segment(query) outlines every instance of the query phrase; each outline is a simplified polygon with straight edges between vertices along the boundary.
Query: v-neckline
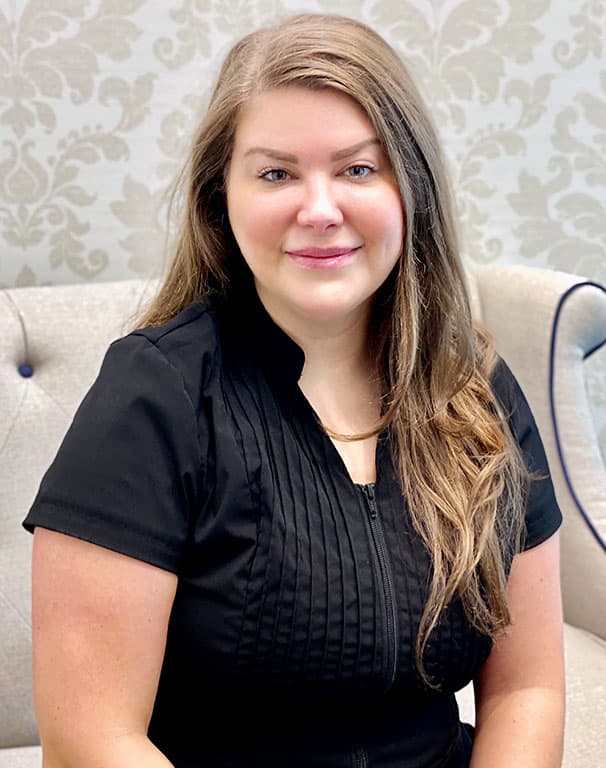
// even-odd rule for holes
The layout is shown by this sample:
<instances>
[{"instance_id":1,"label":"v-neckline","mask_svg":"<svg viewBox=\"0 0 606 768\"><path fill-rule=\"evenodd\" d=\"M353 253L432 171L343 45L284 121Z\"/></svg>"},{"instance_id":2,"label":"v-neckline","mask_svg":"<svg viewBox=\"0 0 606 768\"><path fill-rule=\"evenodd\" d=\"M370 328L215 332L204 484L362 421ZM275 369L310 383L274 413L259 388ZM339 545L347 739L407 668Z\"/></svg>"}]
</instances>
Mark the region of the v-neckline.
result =
<instances>
[{"instance_id":1,"label":"v-neckline","mask_svg":"<svg viewBox=\"0 0 606 768\"><path fill-rule=\"evenodd\" d=\"M378 434L374 453L375 479L371 482L357 482L352 476L341 454L330 437L326 433L322 427L321 420L312 405L299 386L295 384L295 399L298 405L298 411L305 419L312 433L322 445L325 452L330 456L332 465L338 469L340 474L351 488L361 490L378 485L380 477L380 455L382 448L382 443L387 437L387 430L383 430Z\"/></svg>"}]
</instances>

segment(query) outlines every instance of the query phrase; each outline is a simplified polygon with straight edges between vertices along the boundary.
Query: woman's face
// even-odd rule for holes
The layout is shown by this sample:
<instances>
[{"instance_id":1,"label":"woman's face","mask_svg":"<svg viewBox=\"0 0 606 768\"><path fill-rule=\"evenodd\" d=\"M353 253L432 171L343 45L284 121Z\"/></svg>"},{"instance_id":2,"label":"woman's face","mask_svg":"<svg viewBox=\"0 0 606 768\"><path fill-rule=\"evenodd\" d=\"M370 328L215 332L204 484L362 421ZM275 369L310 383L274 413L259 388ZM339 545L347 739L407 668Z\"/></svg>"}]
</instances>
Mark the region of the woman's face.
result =
<instances>
[{"instance_id":1,"label":"woman's face","mask_svg":"<svg viewBox=\"0 0 606 768\"><path fill-rule=\"evenodd\" d=\"M399 190L389 162L379 144L376 132L362 108L351 97L334 90L312 91L299 86L266 91L248 101L240 113L232 156L226 180L226 200L230 224L242 254L254 276L256 287L263 304L275 318L295 316L310 320L354 319L357 314L365 312L375 291L384 282L400 256L404 231L404 215Z\"/></svg>"}]
</instances>

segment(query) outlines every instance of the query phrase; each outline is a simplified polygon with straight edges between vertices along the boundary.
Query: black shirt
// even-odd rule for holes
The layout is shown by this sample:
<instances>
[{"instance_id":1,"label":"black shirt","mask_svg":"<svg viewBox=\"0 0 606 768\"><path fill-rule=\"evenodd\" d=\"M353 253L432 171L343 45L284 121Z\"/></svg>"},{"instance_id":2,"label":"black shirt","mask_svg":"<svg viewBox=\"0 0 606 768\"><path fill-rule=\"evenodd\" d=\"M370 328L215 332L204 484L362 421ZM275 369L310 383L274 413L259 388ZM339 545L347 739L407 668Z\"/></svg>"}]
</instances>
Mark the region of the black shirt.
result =
<instances>
[{"instance_id":1,"label":"black shirt","mask_svg":"<svg viewBox=\"0 0 606 768\"><path fill-rule=\"evenodd\" d=\"M426 669L442 690L438 693L425 687L415 667L415 641L428 590L430 559L410 520L394 467L386 434L379 435L376 483L364 486L353 483L339 455L297 384L304 362L302 350L274 323L256 298L229 314L211 299L197 301L164 326L137 331L111 344L97 379L81 405L24 523L29 531L38 525L87 540L177 573L178 586L169 624L166 650L149 735L177 768L209 766L350 766L444 768L464 764L455 693L476 675L491 650L491 641L471 627L458 600L448 606L426 649ZM531 469L549 473L542 445L524 396L502 360L494 372L493 385ZM547 539L560 525L561 517L549 478L532 483L526 518L527 549Z\"/></svg>"}]
</instances>

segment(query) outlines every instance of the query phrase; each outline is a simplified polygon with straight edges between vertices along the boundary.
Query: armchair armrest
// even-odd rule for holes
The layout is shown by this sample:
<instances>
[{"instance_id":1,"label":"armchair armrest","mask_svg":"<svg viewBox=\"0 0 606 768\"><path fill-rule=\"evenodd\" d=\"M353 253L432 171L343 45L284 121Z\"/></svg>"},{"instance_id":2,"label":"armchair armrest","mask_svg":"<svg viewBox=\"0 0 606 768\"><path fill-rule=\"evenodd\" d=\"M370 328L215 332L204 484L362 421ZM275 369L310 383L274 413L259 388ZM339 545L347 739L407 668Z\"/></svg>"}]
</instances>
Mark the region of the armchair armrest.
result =
<instances>
[{"instance_id":1,"label":"armchair armrest","mask_svg":"<svg viewBox=\"0 0 606 768\"><path fill-rule=\"evenodd\" d=\"M535 416L545 447L557 496L564 518L561 540L564 613L567 622L590 631L606 639L606 615L600 607L606 605L606 556L604 544L606 517L606 471L599 447L586 391L583 368L584 359L606 342L606 291L599 285L565 273L521 266L483 268L475 273L482 321L494 335L497 351L505 359L520 382Z\"/></svg>"}]
</instances>

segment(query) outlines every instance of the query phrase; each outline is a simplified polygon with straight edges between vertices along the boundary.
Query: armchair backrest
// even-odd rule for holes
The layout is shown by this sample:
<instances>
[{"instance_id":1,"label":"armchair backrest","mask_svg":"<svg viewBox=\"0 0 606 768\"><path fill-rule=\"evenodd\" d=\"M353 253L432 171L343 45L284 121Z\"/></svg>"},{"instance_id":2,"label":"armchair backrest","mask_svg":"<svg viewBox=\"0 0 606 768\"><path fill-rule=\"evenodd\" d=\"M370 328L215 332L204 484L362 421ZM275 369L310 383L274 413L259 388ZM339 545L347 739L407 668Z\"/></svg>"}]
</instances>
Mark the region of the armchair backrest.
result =
<instances>
[{"instance_id":1,"label":"armchair backrest","mask_svg":"<svg viewBox=\"0 0 606 768\"><path fill-rule=\"evenodd\" d=\"M606 342L606 292L603 287L567 273L519 266L505 266L479 270L474 274L481 304L482 320L494 335L497 349L514 372L530 404L544 443L557 496L564 518L561 534L561 568L564 614L566 622L590 631L606 640L606 551L589 526L585 516L589 517L596 531L606 538L606 467L600 450L586 389L584 363L586 356ZM554 324L559 312L560 322Z\"/></svg>"},{"instance_id":2,"label":"armchair backrest","mask_svg":"<svg viewBox=\"0 0 606 768\"><path fill-rule=\"evenodd\" d=\"M33 500L42 476L52 459L80 401L97 374L105 351L111 341L126 332L125 319L134 312L146 288L142 281L28 288L0 291L0 470L0 658L0 749L38 744L38 737L32 709L31 664L30 571L32 537L21 528L21 522Z\"/></svg>"}]
</instances>

